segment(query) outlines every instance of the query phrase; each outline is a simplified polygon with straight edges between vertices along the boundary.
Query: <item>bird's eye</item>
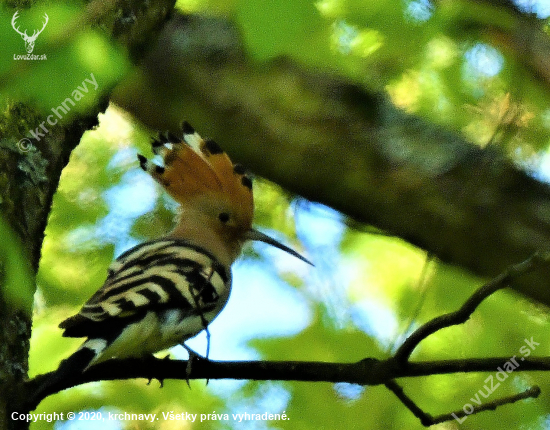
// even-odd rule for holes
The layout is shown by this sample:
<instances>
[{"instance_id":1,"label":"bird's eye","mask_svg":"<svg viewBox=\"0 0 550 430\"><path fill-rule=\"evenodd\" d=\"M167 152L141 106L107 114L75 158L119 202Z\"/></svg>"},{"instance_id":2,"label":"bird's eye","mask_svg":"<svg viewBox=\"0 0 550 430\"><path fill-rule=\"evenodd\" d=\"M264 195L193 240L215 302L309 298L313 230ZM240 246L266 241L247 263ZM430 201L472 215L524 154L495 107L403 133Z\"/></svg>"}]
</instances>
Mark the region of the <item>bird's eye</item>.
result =
<instances>
[{"instance_id":1,"label":"bird's eye","mask_svg":"<svg viewBox=\"0 0 550 430\"><path fill-rule=\"evenodd\" d=\"M223 223L227 223L229 221L230 217L229 213L223 212L219 214L219 220Z\"/></svg>"}]
</instances>

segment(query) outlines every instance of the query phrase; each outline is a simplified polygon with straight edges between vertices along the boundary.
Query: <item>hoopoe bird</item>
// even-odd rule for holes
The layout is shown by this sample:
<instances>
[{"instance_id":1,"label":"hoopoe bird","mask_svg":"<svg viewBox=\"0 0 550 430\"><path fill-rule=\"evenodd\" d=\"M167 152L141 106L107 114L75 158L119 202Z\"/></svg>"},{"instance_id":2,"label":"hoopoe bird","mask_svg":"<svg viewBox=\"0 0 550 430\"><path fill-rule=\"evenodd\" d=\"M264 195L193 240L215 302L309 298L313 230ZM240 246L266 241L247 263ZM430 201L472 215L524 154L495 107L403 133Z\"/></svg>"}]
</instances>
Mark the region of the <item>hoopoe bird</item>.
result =
<instances>
[{"instance_id":1,"label":"hoopoe bird","mask_svg":"<svg viewBox=\"0 0 550 430\"><path fill-rule=\"evenodd\" d=\"M209 323L220 313L228 300L231 288L231 265L237 259L245 242L251 240L259 240L285 251L310 264L303 256L266 235L252 228L254 206L251 180L241 165L233 165L227 154L213 141L202 139L189 123L183 122L183 141L171 134L161 135L152 142L153 152L163 158L164 166L156 165L143 156L138 154L140 164L180 205L178 222L172 232L165 237L143 243L123 253L110 265L105 283L86 303L77 314L63 321L60 326L64 331L63 336L88 338L76 352L61 363L57 372L61 378L64 372L83 372L93 365L112 358L143 357L185 342L207 328Z\"/></svg>"}]
</instances>

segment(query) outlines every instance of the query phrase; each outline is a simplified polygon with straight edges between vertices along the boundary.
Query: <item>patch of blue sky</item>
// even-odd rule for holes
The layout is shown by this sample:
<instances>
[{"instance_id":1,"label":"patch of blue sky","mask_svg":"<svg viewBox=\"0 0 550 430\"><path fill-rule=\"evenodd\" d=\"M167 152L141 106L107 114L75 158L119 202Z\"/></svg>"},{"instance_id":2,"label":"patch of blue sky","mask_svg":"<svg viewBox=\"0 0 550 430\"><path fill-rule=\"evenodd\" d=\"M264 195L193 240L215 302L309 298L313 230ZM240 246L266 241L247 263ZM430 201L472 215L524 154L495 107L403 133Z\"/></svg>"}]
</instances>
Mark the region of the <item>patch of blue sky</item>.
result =
<instances>
[{"instance_id":1,"label":"patch of blue sky","mask_svg":"<svg viewBox=\"0 0 550 430\"><path fill-rule=\"evenodd\" d=\"M466 60L465 66L471 74L480 76L491 77L495 76L502 70L504 63L504 59L501 53L496 48L484 43L477 43L465 52L464 56Z\"/></svg>"},{"instance_id":2,"label":"patch of blue sky","mask_svg":"<svg viewBox=\"0 0 550 430\"><path fill-rule=\"evenodd\" d=\"M519 162L520 167L524 170L531 176L537 180L541 182L550 183L550 152L545 151L530 158ZM518 154L518 159L522 155Z\"/></svg>"},{"instance_id":3,"label":"patch of blue sky","mask_svg":"<svg viewBox=\"0 0 550 430\"><path fill-rule=\"evenodd\" d=\"M112 156L107 165L107 169L126 169L130 166L138 166L137 154L137 150L133 147L124 147L119 150Z\"/></svg>"},{"instance_id":4,"label":"patch of blue sky","mask_svg":"<svg viewBox=\"0 0 550 430\"><path fill-rule=\"evenodd\" d=\"M433 7L432 3L428 0L414 0L406 2L405 10L405 15L410 18L414 21L421 23L425 22L429 20L433 14Z\"/></svg>"},{"instance_id":5,"label":"patch of blue sky","mask_svg":"<svg viewBox=\"0 0 550 430\"><path fill-rule=\"evenodd\" d=\"M298 211L295 215L296 223L300 238L305 245L316 267L311 270L309 280L311 284L310 288L321 298L327 307L330 315L337 327L345 326L350 322L367 334L374 337L387 346L391 345L398 334L398 321L393 311L381 303L367 300L352 304L347 296L347 289L351 281L357 277L356 272L363 269L345 259L340 252L340 243L346 230L343 215L337 211L324 205L311 203L307 205L307 209Z\"/></svg>"},{"instance_id":6,"label":"patch of blue sky","mask_svg":"<svg viewBox=\"0 0 550 430\"><path fill-rule=\"evenodd\" d=\"M342 214L332 208L316 203L309 203L305 205L301 205L295 214L296 229L300 240L304 245L306 255L315 266L294 266L298 269L307 270L307 281L311 284L333 284L333 282L348 285L350 280L347 274L342 272L340 244L346 229Z\"/></svg>"},{"instance_id":7,"label":"patch of blue sky","mask_svg":"<svg viewBox=\"0 0 550 430\"><path fill-rule=\"evenodd\" d=\"M350 312L352 319L357 327L369 335L374 337L386 347L392 346L399 334L399 326L398 321L393 311L382 304L372 300L362 300L351 307Z\"/></svg>"},{"instance_id":8,"label":"patch of blue sky","mask_svg":"<svg viewBox=\"0 0 550 430\"><path fill-rule=\"evenodd\" d=\"M321 297L327 307L328 312L336 327L343 327L350 323L367 334L376 338L384 345L390 345L396 335L398 327L397 319L391 309L371 300L352 304L347 295L347 289L351 281L357 277L356 272L362 269L342 257L339 246L346 228L342 214L328 207L318 204L311 204L308 211L302 211L296 215L297 228L304 243L306 243L316 267L312 271L311 279L317 296Z\"/></svg>"},{"instance_id":9,"label":"patch of blue sky","mask_svg":"<svg viewBox=\"0 0 550 430\"><path fill-rule=\"evenodd\" d=\"M224 360L237 360L260 359L259 354L252 348L247 346L247 342L253 339L295 335L307 327L311 319L311 311L307 302L299 292L284 282L272 276L265 267L267 263L248 260L236 263L233 268L233 286L230 298L226 307L223 311L209 327L211 338L210 358ZM206 334L202 332L199 336L185 343L199 354L203 354L206 350ZM177 350L177 356L185 357L186 353L183 348Z\"/></svg>"},{"instance_id":10,"label":"patch of blue sky","mask_svg":"<svg viewBox=\"0 0 550 430\"><path fill-rule=\"evenodd\" d=\"M304 207L299 206L300 209L295 212L295 218L296 226L300 239L306 243L308 248L328 247L338 253L339 244L345 231L345 226L343 222L343 215L337 211L329 207L316 203L310 203Z\"/></svg>"},{"instance_id":11,"label":"patch of blue sky","mask_svg":"<svg viewBox=\"0 0 550 430\"><path fill-rule=\"evenodd\" d=\"M126 218L134 218L150 211L154 209L155 204L157 197L156 187L152 180L144 180L145 173L137 170L130 170L122 176L120 183L106 190L104 196L109 206L110 212Z\"/></svg>"},{"instance_id":12,"label":"patch of blue sky","mask_svg":"<svg viewBox=\"0 0 550 430\"><path fill-rule=\"evenodd\" d=\"M298 235L307 252L306 257L312 261L315 267L305 266L294 266L303 271L302 275L305 280L306 288L312 300L322 304L334 327L341 328L349 325L350 321L348 310L350 305L347 291L351 281L355 276L356 266L346 265L340 249L340 245L346 229L343 215L334 209L314 202L298 206L299 210L295 213L296 228Z\"/></svg>"},{"instance_id":13,"label":"patch of blue sky","mask_svg":"<svg viewBox=\"0 0 550 430\"><path fill-rule=\"evenodd\" d=\"M513 2L522 12L536 14L537 18L544 19L548 18L550 15L550 2L547 0L513 0Z\"/></svg>"},{"instance_id":14,"label":"patch of blue sky","mask_svg":"<svg viewBox=\"0 0 550 430\"><path fill-rule=\"evenodd\" d=\"M337 49L340 53L345 54L350 54L351 52L353 42L359 34L359 32L356 26L348 24L345 20L337 20L333 25L333 39L335 43Z\"/></svg>"},{"instance_id":15,"label":"patch of blue sky","mask_svg":"<svg viewBox=\"0 0 550 430\"><path fill-rule=\"evenodd\" d=\"M318 204L307 204L307 209L298 211L295 215L296 227L301 240L305 245L316 267L312 269L310 279L314 284L317 293L332 310L331 315L337 326L345 325L349 320L358 328L367 334L376 338L384 345L390 346L398 334L399 324L393 311L381 303L370 300L365 300L354 304L350 303L346 295L347 288L355 277L354 273L360 269L348 262L342 257L339 246L346 228L343 215L334 209Z\"/></svg>"},{"instance_id":16,"label":"patch of blue sky","mask_svg":"<svg viewBox=\"0 0 550 430\"><path fill-rule=\"evenodd\" d=\"M104 192L104 197L109 209L109 213L96 224L96 237L103 242L111 242L115 244L115 255L118 255L126 250L139 243L135 238L131 237L131 227L136 218L153 210L158 196L157 189L152 180L144 180L145 173L134 169L123 174L120 183L110 188Z\"/></svg>"},{"instance_id":17,"label":"patch of blue sky","mask_svg":"<svg viewBox=\"0 0 550 430\"><path fill-rule=\"evenodd\" d=\"M466 81L476 81L496 76L503 69L504 63L504 59L501 53L493 47L484 43L477 43L466 51L464 55L465 61L463 65L463 76Z\"/></svg>"},{"instance_id":18,"label":"patch of blue sky","mask_svg":"<svg viewBox=\"0 0 550 430\"><path fill-rule=\"evenodd\" d=\"M337 394L342 398L346 400L351 402L360 399L365 390L365 387L360 385L347 383L336 383L333 387Z\"/></svg>"}]
</instances>

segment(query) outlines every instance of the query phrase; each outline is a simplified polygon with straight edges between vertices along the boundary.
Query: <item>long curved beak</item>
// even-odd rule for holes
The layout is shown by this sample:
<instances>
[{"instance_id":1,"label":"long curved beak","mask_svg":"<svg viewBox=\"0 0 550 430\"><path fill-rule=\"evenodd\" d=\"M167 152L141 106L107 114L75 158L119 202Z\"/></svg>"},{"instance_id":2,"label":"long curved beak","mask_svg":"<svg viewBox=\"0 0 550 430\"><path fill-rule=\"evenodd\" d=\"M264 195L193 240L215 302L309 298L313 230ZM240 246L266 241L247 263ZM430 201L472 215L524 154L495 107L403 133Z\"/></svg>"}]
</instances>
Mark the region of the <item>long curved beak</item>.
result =
<instances>
[{"instance_id":1,"label":"long curved beak","mask_svg":"<svg viewBox=\"0 0 550 430\"><path fill-rule=\"evenodd\" d=\"M315 266L311 262L297 252L290 248L282 244L276 240L255 229L252 229L247 232L246 236L245 236L247 240L254 240L263 242L273 246L290 254L294 256L312 266Z\"/></svg>"}]
</instances>

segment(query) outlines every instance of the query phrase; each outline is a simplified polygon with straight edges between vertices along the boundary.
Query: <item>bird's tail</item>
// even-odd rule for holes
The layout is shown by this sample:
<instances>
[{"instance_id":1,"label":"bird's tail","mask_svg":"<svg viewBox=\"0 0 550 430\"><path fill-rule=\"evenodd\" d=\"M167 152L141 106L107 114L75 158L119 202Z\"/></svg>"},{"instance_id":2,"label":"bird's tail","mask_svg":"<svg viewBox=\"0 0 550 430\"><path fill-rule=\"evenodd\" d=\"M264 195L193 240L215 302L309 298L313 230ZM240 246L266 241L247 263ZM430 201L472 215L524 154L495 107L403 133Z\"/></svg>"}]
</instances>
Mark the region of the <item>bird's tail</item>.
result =
<instances>
[{"instance_id":1,"label":"bird's tail","mask_svg":"<svg viewBox=\"0 0 550 430\"><path fill-rule=\"evenodd\" d=\"M27 407L29 411L34 410L43 399L52 394L62 390L76 385L79 377L90 365L94 359L101 353L104 348L98 348L93 339L86 341L76 352L66 359L61 362L57 370L48 374L42 375L36 378L42 378L38 386L30 396Z\"/></svg>"}]
</instances>

